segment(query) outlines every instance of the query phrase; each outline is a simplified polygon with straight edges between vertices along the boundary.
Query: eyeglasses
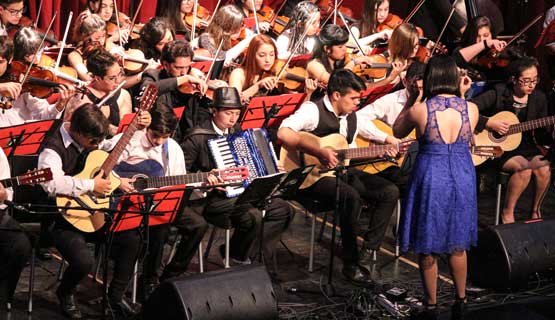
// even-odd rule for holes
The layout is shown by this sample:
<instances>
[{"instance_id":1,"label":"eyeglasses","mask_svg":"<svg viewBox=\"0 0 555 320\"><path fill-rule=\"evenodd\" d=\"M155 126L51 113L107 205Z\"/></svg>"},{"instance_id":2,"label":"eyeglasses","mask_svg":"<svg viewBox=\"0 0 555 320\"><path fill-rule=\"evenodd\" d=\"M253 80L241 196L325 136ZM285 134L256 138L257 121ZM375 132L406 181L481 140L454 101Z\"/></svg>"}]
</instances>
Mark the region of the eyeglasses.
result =
<instances>
[{"instance_id":1,"label":"eyeglasses","mask_svg":"<svg viewBox=\"0 0 555 320\"><path fill-rule=\"evenodd\" d=\"M518 79L517 82L519 85L524 86L536 86L539 81L540 80L536 78L536 79L525 78L523 79Z\"/></svg>"},{"instance_id":2,"label":"eyeglasses","mask_svg":"<svg viewBox=\"0 0 555 320\"><path fill-rule=\"evenodd\" d=\"M3 8L13 16L23 15L23 13L26 9L26 7L22 7L24 8L18 10L9 8Z\"/></svg>"}]
</instances>

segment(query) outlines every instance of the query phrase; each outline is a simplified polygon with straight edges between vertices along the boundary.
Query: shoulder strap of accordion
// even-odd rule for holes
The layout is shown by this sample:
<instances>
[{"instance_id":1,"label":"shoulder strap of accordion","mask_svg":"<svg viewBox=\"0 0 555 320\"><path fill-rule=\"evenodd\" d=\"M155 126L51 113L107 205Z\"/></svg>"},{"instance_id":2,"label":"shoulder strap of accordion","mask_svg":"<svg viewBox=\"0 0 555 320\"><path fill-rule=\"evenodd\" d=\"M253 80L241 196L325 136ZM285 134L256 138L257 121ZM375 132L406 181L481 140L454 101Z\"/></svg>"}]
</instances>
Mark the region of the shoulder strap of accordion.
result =
<instances>
[{"instance_id":1,"label":"shoulder strap of accordion","mask_svg":"<svg viewBox=\"0 0 555 320\"><path fill-rule=\"evenodd\" d=\"M193 128L186 130L183 139L184 140L191 138L192 136L199 135L218 135L214 130L202 128Z\"/></svg>"}]
</instances>

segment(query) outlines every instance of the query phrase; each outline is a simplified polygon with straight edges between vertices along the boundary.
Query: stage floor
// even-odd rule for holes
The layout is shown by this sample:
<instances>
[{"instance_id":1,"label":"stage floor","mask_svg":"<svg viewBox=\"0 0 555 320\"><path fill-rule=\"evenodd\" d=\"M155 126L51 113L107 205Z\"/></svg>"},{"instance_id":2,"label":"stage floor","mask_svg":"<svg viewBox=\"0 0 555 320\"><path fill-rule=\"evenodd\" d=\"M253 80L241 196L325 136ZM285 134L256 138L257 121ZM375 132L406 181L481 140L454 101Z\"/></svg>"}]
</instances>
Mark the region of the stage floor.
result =
<instances>
[{"instance_id":1,"label":"stage floor","mask_svg":"<svg viewBox=\"0 0 555 320\"><path fill-rule=\"evenodd\" d=\"M378 253L372 276L375 282L375 288L359 288L347 282L341 274L340 246L337 246L333 276L334 296L327 296L323 289L327 281L331 228L326 227L322 241L316 242L314 256L314 269L312 273L307 270L310 245L311 216L306 216L302 210L298 210L290 227L283 235L283 244L278 244L276 254L277 270L271 262L268 267L272 275L274 288L277 296L280 319L391 319L388 312L376 304L376 294L393 287L407 289L407 295L414 298L413 302L404 304L400 309L405 312L408 305L418 309L418 300L423 296L414 255L408 254L398 258L394 256L394 240L392 231L388 230L382 250ZM510 293L486 291L470 297L469 309L471 313L467 319L498 319L555 319L555 285L548 279L544 279L526 291ZM11 314L1 309L0 319L63 319L54 293L57 286L57 274L61 259L55 254L54 260L37 262L32 314L27 314L29 267L24 270L18 286ZM98 300L102 286L91 278L80 285L77 295L77 300L87 318L99 318L101 306ZM479 194L479 225L482 229L493 223L495 208L495 187L490 181L487 188ZM449 309L452 302L452 282L444 259L440 259L439 299L440 307L443 312L440 319L449 319ZM222 263L216 248L223 240L223 232L218 232L219 236L205 264L205 271L221 269ZM528 188L518 205L516 217L521 220L529 216L532 194ZM555 193L552 186L543 204L543 218L555 218ZM198 272L198 262L195 257L188 272L193 273ZM316 223L316 238L320 229L321 223ZM368 225L364 215L361 219L361 225Z\"/></svg>"}]
</instances>

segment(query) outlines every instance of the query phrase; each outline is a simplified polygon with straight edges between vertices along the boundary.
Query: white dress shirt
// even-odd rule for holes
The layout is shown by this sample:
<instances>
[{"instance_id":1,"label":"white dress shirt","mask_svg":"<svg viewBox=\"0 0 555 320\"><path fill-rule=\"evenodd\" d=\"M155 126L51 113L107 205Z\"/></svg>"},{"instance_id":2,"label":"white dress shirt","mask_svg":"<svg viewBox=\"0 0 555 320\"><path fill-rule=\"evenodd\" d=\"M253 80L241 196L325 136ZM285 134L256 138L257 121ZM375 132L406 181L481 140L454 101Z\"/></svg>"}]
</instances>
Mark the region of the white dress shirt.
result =
<instances>
[{"instance_id":1,"label":"white dress shirt","mask_svg":"<svg viewBox=\"0 0 555 320\"><path fill-rule=\"evenodd\" d=\"M384 143L388 135L388 134L378 129L371 120L379 119L391 127L404 107L407 100L407 93L405 89L402 89L383 96L373 102L365 107L357 111L357 126L359 134L366 139L382 143Z\"/></svg>"},{"instance_id":2,"label":"white dress shirt","mask_svg":"<svg viewBox=\"0 0 555 320\"><path fill-rule=\"evenodd\" d=\"M0 146L0 179L7 179L11 177L10 169L8 161L6 155ZM13 190L11 187L5 189L7 194L7 200L12 200L13 198ZM7 207L1 203L0 208L0 209L4 209Z\"/></svg>"},{"instance_id":3,"label":"white dress shirt","mask_svg":"<svg viewBox=\"0 0 555 320\"><path fill-rule=\"evenodd\" d=\"M0 111L0 127L6 127L18 125L31 121L36 121L60 118L62 113L56 109L56 104L49 104L47 100L34 97L28 93L22 93L13 103L13 107L10 109Z\"/></svg>"},{"instance_id":4,"label":"white dress shirt","mask_svg":"<svg viewBox=\"0 0 555 320\"><path fill-rule=\"evenodd\" d=\"M287 60L292 53L288 50L290 39L290 31L288 30L279 35L276 41L276 45L278 50L277 58L281 60ZM312 53L314 49L316 42L316 37L306 37L302 45L308 53ZM299 54L297 52L294 56Z\"/></svg>"}]
</instances>

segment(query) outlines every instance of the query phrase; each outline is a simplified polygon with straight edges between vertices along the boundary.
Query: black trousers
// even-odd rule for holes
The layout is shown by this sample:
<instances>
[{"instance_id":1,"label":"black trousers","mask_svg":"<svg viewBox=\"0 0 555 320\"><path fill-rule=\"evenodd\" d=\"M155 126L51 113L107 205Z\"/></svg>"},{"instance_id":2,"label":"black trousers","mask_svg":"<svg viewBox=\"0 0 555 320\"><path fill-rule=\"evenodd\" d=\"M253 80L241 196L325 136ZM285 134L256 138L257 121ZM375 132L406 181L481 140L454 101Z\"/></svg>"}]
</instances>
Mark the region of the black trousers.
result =
<instances>
[{"instance_id":1,"label":"black trousers","mask_svg":"<svg viewBox=\"0 0 555 320\"><path fill-rule=\"evenodd\" d=\"M0 303L11 302L21 273L30 257L32 248L29 239L20 227L19 223L10 216L0 212Z\"/></svg>"},{"instance_id":2,"label":"black trousers","mask_svg":"<svg viewBox=\"0 0 555 320\"><path fill-rule=\"evenodd\" d=\"M356 228L358 224L357 217L362 208L363 200L369 204L370 212L368 212L370 219L368 230L365 234L365 247L372 249L379 249L387 227L399 196L399 189L391 182L379 176L369 174L359 170L349 169L344 180L339 182L339 224L341 228L341 233L343 249L343 263L348 264L357 264L359 258L356 240ZM307 189L302 190L302 195L316 197L330 205L335 205L336 187L336 177L324 177Z\"/></svg>"},{"instance_id":3,"label":"black trousers","mask_svg":"<svg viewBox=\"0 0 555 320\"><path fill-rule=\"evenodd\" d=\"M55 246L69 264L63 275L59 288L62 294L69 294L75 292L77 286L81 280L85 278L90 271L94 263L94 258L91 250L87 247L86 242L106 242L106 235L103 230L90 234L86 234L76 229L62 219L56 221L52 234ZM142 242L138 230L134 229L115 233L110 250L110 255L114 260L113 278L110 284L108 293L110 300L117 302L121 300L129 282L133 275L134 264L137 259Z\"/></svg>"}]
</instances>

